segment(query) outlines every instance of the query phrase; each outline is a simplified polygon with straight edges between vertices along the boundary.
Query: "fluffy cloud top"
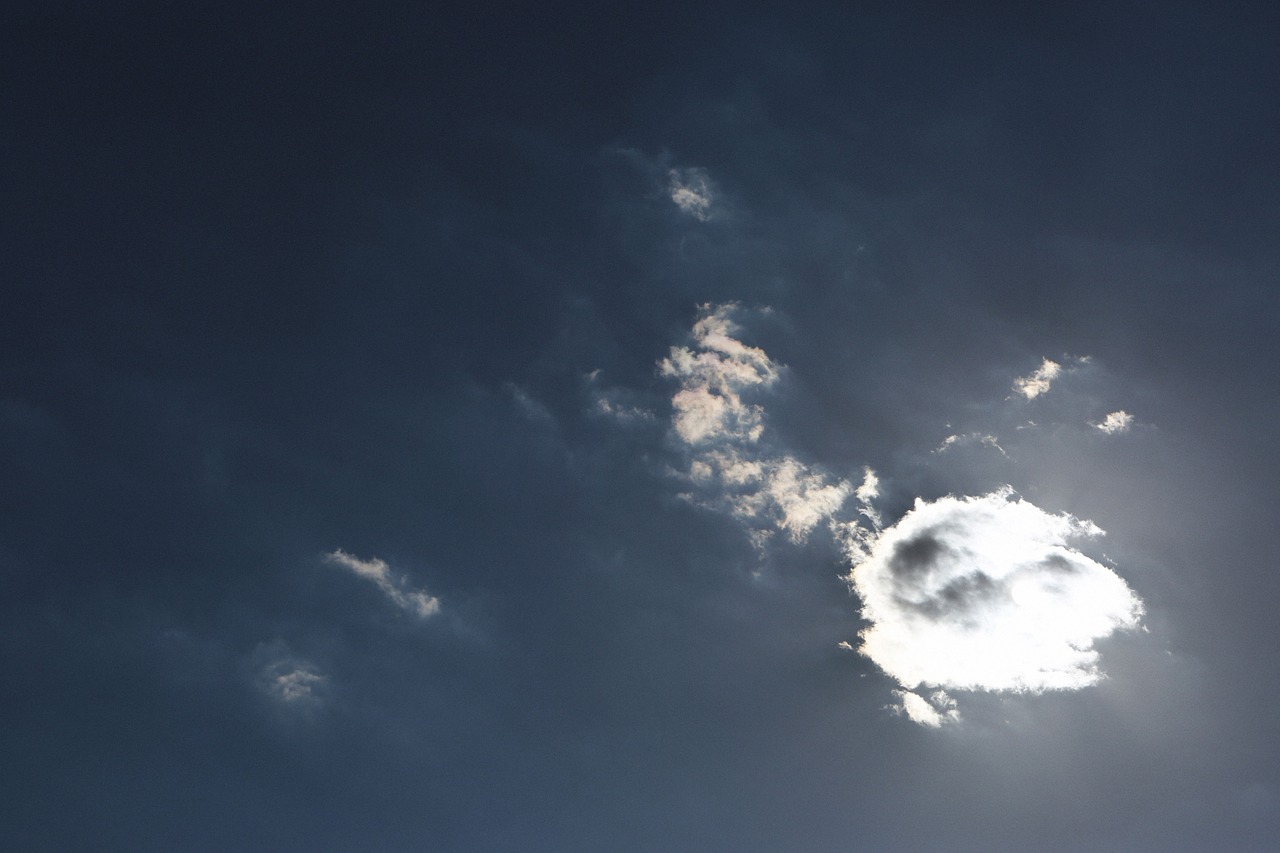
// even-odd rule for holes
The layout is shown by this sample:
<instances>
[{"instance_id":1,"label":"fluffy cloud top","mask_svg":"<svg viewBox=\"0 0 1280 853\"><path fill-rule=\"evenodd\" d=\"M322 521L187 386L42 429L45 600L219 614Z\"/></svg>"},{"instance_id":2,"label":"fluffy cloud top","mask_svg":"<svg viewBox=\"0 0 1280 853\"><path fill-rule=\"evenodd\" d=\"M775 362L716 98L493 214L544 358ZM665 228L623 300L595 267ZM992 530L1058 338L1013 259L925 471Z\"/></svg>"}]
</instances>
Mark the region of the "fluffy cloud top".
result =
<instances>
[{"instance_id":1,"label":"fluffy cloud top","mask_svg":"<svg viewBox=\"0 0 1280 853\"><path fill-rule=\"evenodd\" d=\"M871 624L862 634L861 651L908 690L920 687L999 691L1038 691L1081 688L1101 678L1094 641L1120 629L1136 628L1142 612L1141 602L1117 574L1068 545L1071 540L1103 534L1094 524L1066 515L1050 514L1004 490L979 497L945 497L933 502L921 500L896 523L871 539L867 547L850 549L856 563L848 579L863 602L862 615ZM904 709L915 720L933 719L917 699L903 698ZM928 708L942 719L936 703Z\"/></svg>"},{"instance_id":2,"label":"fluffy cloud top","mask_svg":"<svg viewBox=\"0 0 1280 853\"><path fill-rule=\"evenodd\" d=\"M744 344L734 336L739 330L731 318L736 304L703 305L691 332L693 347L674 347L658 365L662 375L679 380L680 386L672 398L674 433L691 452L687 477L711 497L702 503L725 509L742 521L766 520L799 542L818 524L836 512L854 490L848 482L834 480L825 471L802 463L791 455L769 455L759 448L764 429L764 407L743 400L744 393L769 387L778 380L782 368L761 349Z\"/></svg>"},{"instance_id":3,"label":"fluffy cloud top","mask_svg":"<svg viewBox=\"0 0 1280 853\"><path fill-rule=\"evenodd\" d=\"M393 576L386 562L378 558L362 560L340 549L326 555L326 562L344 567L359 576L371 581L398 607L424 620L440 610L439 600L423 591L410 588L404 578Z\"/></svg>"}]
</instances>

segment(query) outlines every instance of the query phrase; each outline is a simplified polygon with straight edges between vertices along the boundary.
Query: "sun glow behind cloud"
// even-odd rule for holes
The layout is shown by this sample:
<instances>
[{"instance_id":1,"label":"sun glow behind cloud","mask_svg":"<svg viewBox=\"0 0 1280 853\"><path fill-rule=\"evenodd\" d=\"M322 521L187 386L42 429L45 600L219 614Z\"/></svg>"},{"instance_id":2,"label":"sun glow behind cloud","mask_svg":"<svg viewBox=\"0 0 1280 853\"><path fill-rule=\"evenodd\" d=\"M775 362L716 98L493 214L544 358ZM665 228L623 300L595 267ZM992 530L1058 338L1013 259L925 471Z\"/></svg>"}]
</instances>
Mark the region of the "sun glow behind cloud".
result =
<instances>
[{"instance_id":1,"label":"sun glow behind cloud","mask_svg":"<svg viewBox=\"0 0 1280 853\"><path fill-rule=\"evenodd\" d=\"M1079 550L1080 544L1104 534L1098 526L1065 513L1052 514L1017 496L1011 487L973 497L916 498L913 508L889 525L876 504L882 485L876 472L866 467L859 487L778 449L759 397L783 378L786 369L761 349L741 342L735 318L742 309L732 303L702 306L686 346L676 346L658 363L659 373L680 383L672 398L671 434L686 455L682 476L694 489L683 496L693 503L727 513L743 522L758 548L777 530L800 544L816 526L826 521L847 550L851 568L845 579L861 601L861 614L868 623L857 650L900 684L892 711L924 726L938 727L960 721L960 709L949 691L1037 692L1081 689L1103 678L1096 641L1117 631L1137 629L1143 610L1141 601L1116 573ZM1067 357L1065 366L1046 358L1037 370L1013 383L1018 395L1030 401L1048 392L1057 379L1092 363L1088 357ZM1004 465L1014 462L994 434L981 430L948 436L939 447L920 456L924 463L961 445L982 445L998 451ZM1094 427L1108 434L1126 431L1133 419L1119 410ZM857 508L844 509L851 496Z\"/></svg>"},{"instance_id":2,"label":"sun glow behind cloud","mask_svg":"<svg viewBox=\"0 0 1280 853\"><path fill-rule=\"evenodd\" d=\"M1116 631L1138 627L1143 605L1117 574L1074 548L1071 542L1103 535L1096 525L1065 514L1051 514L1004 490L978 497L946 497L931 502L920 499L897 523L849 549L854 566L848 579L861 600L863 617L868 621L859 650L909 691L924 687L940 689L1035 692L1076 689L1093 684L1102 677L1094 641ZM910 718L918 720L918 701L903 704Z\"/></svg>"}]
</instances>

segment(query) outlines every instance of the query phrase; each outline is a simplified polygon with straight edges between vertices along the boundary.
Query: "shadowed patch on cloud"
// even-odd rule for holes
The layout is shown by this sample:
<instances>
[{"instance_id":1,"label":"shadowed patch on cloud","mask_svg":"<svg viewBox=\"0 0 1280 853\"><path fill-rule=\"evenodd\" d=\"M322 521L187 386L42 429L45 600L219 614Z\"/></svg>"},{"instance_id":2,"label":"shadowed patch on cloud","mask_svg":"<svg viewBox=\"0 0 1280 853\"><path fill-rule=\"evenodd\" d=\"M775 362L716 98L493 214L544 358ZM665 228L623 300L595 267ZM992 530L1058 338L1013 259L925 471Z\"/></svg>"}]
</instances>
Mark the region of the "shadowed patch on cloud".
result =
<instances>
[{"instance_id":1,"label":"shadowed patch on cloud","mask_svg":"<svg viewBox=\"0 0 1280 853\"><path fill-rule=\"evenodd\" d=\"M860 651L901 684L902 712L917 722L934 726L958 718L949 696L939 690L1039 692L1082 688L1102 678L1094 642L1116 631L1137 628L1144 608L1119 575L1070 546L1070 541L1103 535L1096 525L1065 514L1049 514L1006 489L979 497L944 497L931 502L920 499L897 523L876 533L848 540L853 567L848 579L863 603L862 615L870 624L862 633ZM929 701L916 690L930 688Z\"/></svg>"},{"instance_id":2,"label":"shadowed patch on cloud","mask_svg":"<svg viewBox=\"0 0 1280 853\"><path fill-rule=\"evenodd\" d=\"M805 464L789 454L768 454L760 446L764 430L764 407L744 399L744 395L776 383L783 369L761 349L744 344L734 336L739 331L731 316L738 308L737 304L704 305L691 333L693 347L672 347L669 356L658 364L661 374L678 380L681 386L672 398L674 435L691 452L686 477L701 493L688 496L695 502L727 511L744 522L762 520L787 533L793 541L803 541L815 526L832 516L854 490L848 482L834 480L826 470Z\"/></svg>"}]
</instances>

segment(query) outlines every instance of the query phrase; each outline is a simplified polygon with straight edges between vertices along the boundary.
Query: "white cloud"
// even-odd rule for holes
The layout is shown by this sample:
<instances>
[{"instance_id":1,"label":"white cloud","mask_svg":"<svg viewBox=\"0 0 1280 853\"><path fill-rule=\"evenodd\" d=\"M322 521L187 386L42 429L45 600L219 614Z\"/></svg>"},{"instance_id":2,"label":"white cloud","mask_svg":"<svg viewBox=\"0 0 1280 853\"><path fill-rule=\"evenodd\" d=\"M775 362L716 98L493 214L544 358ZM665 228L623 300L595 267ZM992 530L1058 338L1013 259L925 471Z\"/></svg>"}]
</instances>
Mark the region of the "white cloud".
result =
<instances>
[{"instance_id":1,"label":"white cloud","mask_svg":"<svg viewBox=\"0 0 1280 853\"><path fill-rule=\"evenodd\" d=\"M1109 435L1127 432L1132 425L1134 419L1132 415L1122 410L1109 413L1100 424L1093 424L1094 427Z\"/></svg>"},{"instance_id":2,"label":"white cloud","mask_svg":"<svg viewBox=\"0 0 1280 853\"><path fill-rule=\"evenodd\" d=\"M1016 378L1014 384L1014 390L1028 399L1032 399L1049 391L1052 383L1062 372L1062 368L1060 364L1044 357L1041 365L1029 376Z\"/></svg>"},{"instance_id":3,"label":"white cloud","mask_svg":"<svg viewBox=\"0 0 1280 853\"><path fill-rule=\"evenodd\" d=\"M908 690L895 690L894 695L899 701L899 705L890 707L895 713L904 714L915 723L930 727L937 728L947 723L958 722L960 718L955 701L942 690L934 691L927 699L919 694Z\"/></svg>"},{"instance_id":4,"label":"white cloud","mask_svg":"<svg viewBox=\"0 0 1280 853\"><path fill-rule=\"evenodd\" d=\"M743 403L740 392L758 386L769 386L778 379L780 368L760 349L744 345L732 336L738 329L729 316L738 308L735 302L716 306L702 305L701 316L691 331L696 348L672 347L669 356L658 364L662 375L680 380L681 388L673 398L675 430L686 443L695 444L727 439L756 442L762 433L762 407Z\"/></svg>"},{"instance_id":5,"label":"white cloud","mask_svg":"<svg viewBox=\"0 0 1280 853\"><path fill-rule=\"evenodd\" d=\"M423 591L410 588L404 578L393 576L386 562L378 558L362 560L339 549L325 556L326 562L344 567L357 575L371 581L398 607L424 619L436 614L440 608L438 599L427 594Z\"/></svg>"},{"instance_id":6,"label":"white cloud","mask_svg":"<svg viewBox=\"0 0 1280 853\"><path fill-rule=\"evenodd\" d=\"M867 467L864 470L864 479L854 493L859 505L859 514L869 520L877 531L882 525L882 519L878 510L874 507L873 502L879 495L879 478L871 468Z\"/></svg>"},{"instance_id":7,"label":"white cloud","mask_svg":"<svg viewBox=\"0 0 1280 853\"><path fill-rule=\"evenodd\" d=\"M669 356L658 364L661 374L679 380L680 386L672 398L674 433L691 452L687 477L708 496L695 502L724 509L743 521L765 521L786 532L793 541L803 541L813 528L838 510L854 489L848 482L834 480L826 471L803 463L790 454L771 455L758 447L764 432L764 407L744 400L742 394L774 384L783 370L761 349L744 344L734 336L739 330L730 317L738 306L731 304L702 306L692 330L693 347L672 347ZM757 536L752 540L758 544L766 540Z\"/></svg>"},{"instance_id":8,"label":"white cloud","mask_svg":"<svg viewBox=\"0 0 1280 853\"><path fill-rule=\"evenodd\" d=\"M709 219L712 214L711 210L714 198L714 193L709 176L705 170L700 168L673 169L668 172L668 192L671 199L682 211L702 221Z\"/></svg>"},{"instance_id":9,"label":"white cloud","mask_svg":"<svg viewBox=\"0 0 1280 853\"><path fill-rule=\"evenodd\" d=\"M853 567L848 580L863 602L862 615L871 624L862 633L860 651L909 691L919 688L1032 692L1082 688L1102 678L1094 641L1120 629L1136 629L1142 612L1141 602L1117 574L1068 545L1071 540L1103 534L1097 526L1065 514L1053 515L1003 490L980 497L945 497L931 503L920 499L897 523L872 536L848 541ZM920 702L903 696L903 709L914 719L931 724ZM945 716L948 707L933 704L932 711Z\"/></svg>"}]
</instances>

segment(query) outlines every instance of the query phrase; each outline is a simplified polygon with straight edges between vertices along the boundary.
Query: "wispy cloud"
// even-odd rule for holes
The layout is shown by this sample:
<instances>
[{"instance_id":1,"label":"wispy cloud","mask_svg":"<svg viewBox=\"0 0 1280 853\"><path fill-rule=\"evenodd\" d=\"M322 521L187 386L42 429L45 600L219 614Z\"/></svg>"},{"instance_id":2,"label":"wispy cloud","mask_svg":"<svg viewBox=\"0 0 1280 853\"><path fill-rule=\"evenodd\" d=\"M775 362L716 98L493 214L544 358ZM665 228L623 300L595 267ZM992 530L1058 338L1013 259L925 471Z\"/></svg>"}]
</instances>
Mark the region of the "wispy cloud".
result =
<instances>
[{"instance_id":1,"label":"wispy cloud","mask_svg":"<svg viewBox=\"0 0 1280 853\"><path fill-rule=\"evenodd\" d=\"M1029 400L1044 395L1051 390L1053 383L1067 374L1076 372L1092 364L1093 360L1089 355L1076 357L1068 356L1060 363L1044 357L1040 366L1029 375L1016 378L1013 387L1014 392Z\"/></svg>"},{"instance_id":2,"label":"wispy cloud","mask_svg":"<svg viewBox=\"0 0 1280 853\"><path fill-rule=\"evenodd\" d=\"M848 482L833 479L825 470L803 463L790 454L768 454L760 446L765 427L763 406L744 399L744 394L774 385L783 369L761 349L746 345L734 336L740 331L732 319L737 304L703 305L691 332L692 347L674 346L658 366L662 375L679 380L680 386L672 398L674 435L691 451L687 477L711 497L699 502L723 507L741 520L766 519L796 542L804 540L813 528L838 510L854 489Z\"/></svg>"},{"instance_id":3,"label":"wispy cloud","mask_svg":"<svg viewBox=\"0 0 1280 853\"><path fill-rule=\"evenodd\" d=\"M591 414L611 418L626 424L648 423L657 420L655 413L629 400L630 394L623 389L602 387L598 384L601 371L597 368L584 376L592 404L587 411Z\"/></svg>"},{"instance_id":4,"label":"wispy cloud","mask_svg":"<svg viewBox=\"0 0 1280 853\"><path fill-rule=\"evenodd\" d=\"M1132 415L1122 410L1110 413L1106 416L1101 423L1093 424L1094 427L1106 434L1110 435L1127 432L1132 426L1134 419Z\"/></svg>"},{"instance_id":5,"label":"wispy cloud","mask_svg":"<svg viewBox=\"0 0 1280 853\"><path fill-rule=\"evenodd\" d=\"M372 582L398 607L422 619L428 618L439 612L440 607L439 600L423 591L411 588L404 577L397 577L392 574L386 562L376 557L368 560L358 558L339 549L325 556L326 562L340 566Z\"/></svg>"},{"instance_id":6,"label":"wispy cloud","mask_svg":"<svg viewBox=\"0 0 1280 853\"><path fill-rule=\"evenodd\" d=\"M313 664L294 655L282 641L259 644L250 659L254 669L254 676L257 686L265 695L286 707L297 709L314 709L323 703L329 679Z\"/></svg>"},{"instance_id":7,"label":"wispy cloud","mask_svg":"<svg viewBox=\"0 0 1280 853\"><path fill-rule=\"evenodd\" d=\"M684 212L702 221L706 221L711 217L714 197L714 192L710 178L705 169L695 167L682 169L673 168L668 171L668 191L670 199Z\"/></svg>"},{"instance_id":8,"label":"wispy cloud","mask_svg":"<svg viewBox=\"0 0 1280 853\"><path fill-rule=\"evenodd\" d=\"M901 684L903 708L912 719L934 725L927 708L945 718L951 706L925 702L917 688L1033 692L1081 688L1102 678L1094 641L1117 630L1137 628L1143 605L1118 575L1071 546L1073 540L1103 535L1097 526L1064 514L1050 514L1004 490L979 497L920 500L895 524L849 548L853 567L848 579L863 603L862 614L871 625L862 632L860 651Z\"/></svg>"},{"instance_id":9,"label":"wispy cloud","mask_svg":"<svg viewBox=\"0 0 1280 853\"><path fill-rule=\"evenodd\" d=\"M975 443L995 449L1003 455L1008 456L1005 450L1000 444L998 438L994 435L976 432L948 435L932 453L941 454L958 447Z\"/></svg>"}]
</instances>

